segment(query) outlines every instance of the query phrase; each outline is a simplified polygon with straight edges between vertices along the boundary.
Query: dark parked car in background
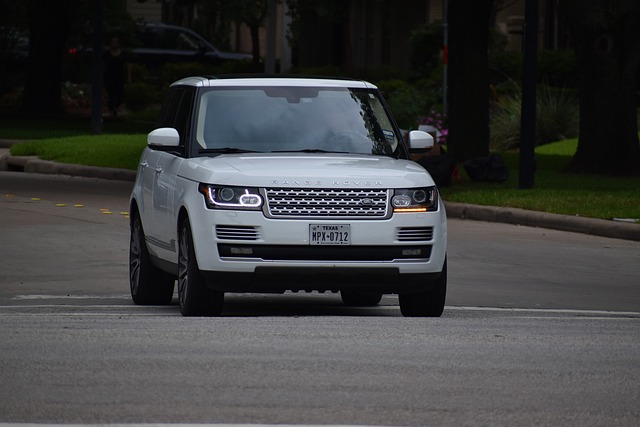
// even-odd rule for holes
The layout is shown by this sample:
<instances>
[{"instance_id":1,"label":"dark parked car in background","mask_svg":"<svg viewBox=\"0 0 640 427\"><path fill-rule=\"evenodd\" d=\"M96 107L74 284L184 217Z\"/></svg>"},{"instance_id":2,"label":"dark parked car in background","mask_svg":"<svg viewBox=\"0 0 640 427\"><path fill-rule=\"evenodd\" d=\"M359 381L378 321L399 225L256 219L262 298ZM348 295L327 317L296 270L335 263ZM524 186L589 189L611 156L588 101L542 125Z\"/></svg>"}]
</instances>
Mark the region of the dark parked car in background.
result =
<instances>
[{"instance_id":1,"label":"dark parked car in background","mask_svg":"<svg viewBox=\"0 0 640 427\"><path fill-rule=\"evenodd\" d=\"M187 28L159 23L139 23L136 29L135 46L130 50L131 60L145 65L149 67L154 67L174 62L197 62L212 65L217 65L229 60L249 60L253 57L249 54L220 51L200 35Z\"/></svg>"}]
</instances>

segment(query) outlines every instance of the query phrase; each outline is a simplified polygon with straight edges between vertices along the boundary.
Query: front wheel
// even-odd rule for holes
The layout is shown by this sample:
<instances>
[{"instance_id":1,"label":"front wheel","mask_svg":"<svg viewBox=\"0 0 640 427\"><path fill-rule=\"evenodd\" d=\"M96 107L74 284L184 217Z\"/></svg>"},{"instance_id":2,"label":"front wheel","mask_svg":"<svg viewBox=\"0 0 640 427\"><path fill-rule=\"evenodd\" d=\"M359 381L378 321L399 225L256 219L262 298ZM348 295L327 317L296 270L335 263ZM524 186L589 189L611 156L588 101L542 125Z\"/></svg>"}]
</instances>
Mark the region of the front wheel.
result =
<instances>
[{"instance_id":1,"label":"front wheel","mask_svg":"<svg viewBox=\"0 0 640 427\"><path fill-rule=\"evenodd\" d=\"M189 221L185 219L180 227L179 242L178 267L178 294L180 310L183 316L217 316L221 315L225 293L211 290L207 288L206 283L200 272L196 258L191 229Z\"/></svg>"},{"instance_id":2,"label":"front wheel","mask_svg":"<svg viewBox=\"0 0 640 427\"><path fill-rule=\"evenodd\" d=\"M159 269L153 265L146 245L145 236L141 220L138 214L135 214L131 223L129 267L130 290L133 302L139 305L166 305L170 304L173 296L175 278L167 273Z\"/></svg>"},{"instance_id":3,"label":"front wheel","mask_svg":"<svg viewBox=\"0 0 640 427\"><path fill-rule=\"evenodd\" d=\"M447 261L445 257L445 261L443 265L442 272L433 285L433 289L427 292L414 294L400 294L399 299L400 309L403 316L408 317L440 317L444 310L447 286Z\"/></svg>"}]
</instances>

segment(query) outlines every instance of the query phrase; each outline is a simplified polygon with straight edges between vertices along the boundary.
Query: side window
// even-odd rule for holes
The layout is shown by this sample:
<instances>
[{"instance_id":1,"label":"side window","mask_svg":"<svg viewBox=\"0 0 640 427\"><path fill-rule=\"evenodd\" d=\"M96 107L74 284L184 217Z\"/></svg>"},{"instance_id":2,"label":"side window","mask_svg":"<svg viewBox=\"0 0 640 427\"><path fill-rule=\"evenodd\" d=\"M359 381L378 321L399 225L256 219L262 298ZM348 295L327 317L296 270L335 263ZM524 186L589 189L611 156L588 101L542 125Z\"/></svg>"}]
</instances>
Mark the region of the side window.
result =
<instances>
[{"instance_id":1,"label":"side window","mask_svg":"<svg viewBox=\"0 0 640 427\"><path fill-rule=\"evenodd\" d=\"M190 88L171 88L164 101L160 116L158 123L158 127L170 127L175 128L180 136L180 144L183 146L190 130L189 126L194 96L194 90Z\"/></svg>"},{"instance_id":2,"label":"side window","mask_svg":"<svg viewBox=\"0 0 640 427\"><path fill-rule=\"evenodd\" d=\"M186 140L189 136L192 108L193 108L194 90L190 88L186 88L182 90L179 106L176 112L173 128L176 128L180 136L181 144L184 145Z\"/></svg>"},{"instance_id":3,"label":"side window","mask_svg":"<svg viewBox=\"0 0 640 427\"><path fill-rule=\"evenodd\" d=\"M180 102L182 96L180 90L170 89L166 95L164 100L158 122L158 127L173 127L174 119L177 110L179 106Z\"/></svg>"}]
</instances>

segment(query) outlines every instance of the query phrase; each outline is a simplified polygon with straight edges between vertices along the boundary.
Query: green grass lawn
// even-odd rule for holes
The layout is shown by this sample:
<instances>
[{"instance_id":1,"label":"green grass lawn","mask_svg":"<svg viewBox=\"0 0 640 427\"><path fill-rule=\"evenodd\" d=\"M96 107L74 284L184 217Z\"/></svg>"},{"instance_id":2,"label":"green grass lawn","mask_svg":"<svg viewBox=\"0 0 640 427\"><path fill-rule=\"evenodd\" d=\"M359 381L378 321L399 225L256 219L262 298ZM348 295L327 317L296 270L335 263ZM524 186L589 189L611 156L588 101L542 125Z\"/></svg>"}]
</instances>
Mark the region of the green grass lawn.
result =
<instances>
[{"instance_id":1,"label":"green grass lawn","mask_svg":"<svg viewBox=\"0 0 640 427\"><path fill-rule=\"evenodd\" d=\"M577 139L570 139L542 146L536 148L536 158L537 168L534 180L534 188L525 190L519 189L518 152L500 153L511 172L508 182L497 184L471 182L464 172L462 165L459 166L463 180L441 190L443 198L448 201L493 206L506 206L538 211L597 218L629 218L640 219L640 177L626 178L571 174L563 172L564 167L568 164L576 149Z\"/></svg>"},{"instance_id":2,"label":"green grass lawn","mask_svg":"<svg viewBox=\"0 0 640 427\"><path fill-rule=\"evenodd\" d=\"M627 218L640 219L640 177L624 178L569 174L562 171L575 152L577 141L573 139L542 146L536 149L537 167L533 189L522 190L518 188L518 153L501 153L510 171L508 182L498 184L476 183L469 180L460 164L462 180L449 187L441 189L442 197L448 201L474 204L521 208L530 210L597 218ZM47 160L70 163L130 169L136 169L141 152L146 142L146 133L80 135L43 139L15 144L11 149L12 155L34 155Z\"/></svg>"},{"instance_id":3,"label":"green grass lawn","mask_svg":"<svg viewBox=\"0 0 640 427\"><path fill-rule=\"evenodd\" d=\"M15 144L11 147L11 154L18 156L37 156L42 159L65 163L136 170L142 151L146 144L146 134L101 134L99 135L82 135L29 141Z\"/></svg>"}]
</instances>

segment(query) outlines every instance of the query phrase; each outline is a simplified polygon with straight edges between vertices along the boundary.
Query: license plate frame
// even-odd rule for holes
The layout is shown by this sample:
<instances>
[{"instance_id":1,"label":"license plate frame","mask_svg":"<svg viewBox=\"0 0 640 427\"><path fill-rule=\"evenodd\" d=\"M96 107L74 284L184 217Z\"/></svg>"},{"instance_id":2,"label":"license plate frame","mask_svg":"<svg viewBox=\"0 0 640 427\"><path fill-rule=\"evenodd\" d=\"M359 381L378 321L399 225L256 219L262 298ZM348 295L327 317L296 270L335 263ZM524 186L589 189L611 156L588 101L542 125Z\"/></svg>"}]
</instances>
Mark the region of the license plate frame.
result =
<instances>
[{"instance_id":1,"label":"license plate frame","mask_svg":"<svg viewBox=\"0 0 640 427\"><path fill-rule=\"evenodd\" d=\"M351 243L351 235L350 224L309 224L309 245L316 246L314 245L323 246L349 246Z\"/></svg>"}]
</instances>

